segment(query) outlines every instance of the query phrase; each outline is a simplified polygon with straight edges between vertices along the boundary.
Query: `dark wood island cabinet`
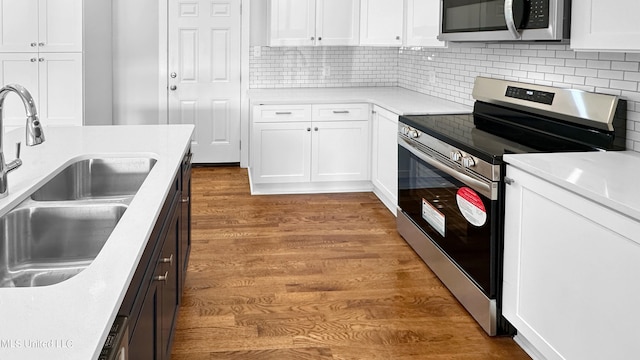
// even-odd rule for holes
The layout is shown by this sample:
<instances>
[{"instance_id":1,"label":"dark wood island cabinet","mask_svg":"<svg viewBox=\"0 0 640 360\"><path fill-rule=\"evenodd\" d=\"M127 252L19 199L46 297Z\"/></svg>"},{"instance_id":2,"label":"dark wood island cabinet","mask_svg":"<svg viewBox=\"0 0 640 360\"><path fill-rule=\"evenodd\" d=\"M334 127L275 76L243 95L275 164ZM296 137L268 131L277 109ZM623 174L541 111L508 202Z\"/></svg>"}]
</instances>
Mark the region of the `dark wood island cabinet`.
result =
<instances>
[{"instance_id":1,"label":"dark wood island cabinet","mask_svg":"<svg viewBox=\"0 0 640 360\"><path fill-rule=\"evenodd\" d=\"M181 167L176 174L159 216L126 294L118 314L129 317L129 358L134 359L164 360L170 358L172 342L186 273L190 248L191 183L190 179L191 167L191 154L190 149L184 156Z\"/></svg>"}]
</instances>

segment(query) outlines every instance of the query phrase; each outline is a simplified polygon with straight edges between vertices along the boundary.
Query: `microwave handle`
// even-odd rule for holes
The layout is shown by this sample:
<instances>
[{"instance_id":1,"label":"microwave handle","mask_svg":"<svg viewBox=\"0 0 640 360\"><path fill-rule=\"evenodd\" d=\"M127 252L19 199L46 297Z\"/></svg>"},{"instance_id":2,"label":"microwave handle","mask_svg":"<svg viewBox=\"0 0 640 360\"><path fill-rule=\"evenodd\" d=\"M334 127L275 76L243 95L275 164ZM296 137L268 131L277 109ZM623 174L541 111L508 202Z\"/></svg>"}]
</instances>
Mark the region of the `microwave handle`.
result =
<instances>
[{"instance_id":1,"label":"microwave handle","mask_svg":"<svg viewBox=\"0 0 640 360\"><path fill-rule=\"evenodd\" d=\"M505 21L509 32L511 33L515 40L520 39L521 36L519 32L515 23L514 17L513 4L514 0L505 0L504 7L504 11Z\"/></svg>"}]
</instances>

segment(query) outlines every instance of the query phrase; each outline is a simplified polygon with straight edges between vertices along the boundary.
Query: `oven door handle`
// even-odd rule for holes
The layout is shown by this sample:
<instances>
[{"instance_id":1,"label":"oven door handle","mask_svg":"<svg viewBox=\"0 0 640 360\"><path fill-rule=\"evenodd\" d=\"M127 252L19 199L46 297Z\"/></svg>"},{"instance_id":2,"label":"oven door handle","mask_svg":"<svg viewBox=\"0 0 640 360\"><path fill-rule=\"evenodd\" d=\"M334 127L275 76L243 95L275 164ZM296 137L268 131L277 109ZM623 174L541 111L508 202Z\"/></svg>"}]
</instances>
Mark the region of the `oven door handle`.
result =
<instances>
[{"instance_id":1,"label":"oven door handle","mask_svg":"<svg viewBox=\"0 0 640 360\"><path fill-rule=\"evenodd\" d=\"M399 140L398 144L410 152L421 160L465 184L492 200L497 200L497 187L494 183L490 182L489 183L478 180L466 174L457 171L445 165L422 151L415 148L409 140L399 136L398 139Z\"/></svg>"}]
</instances>

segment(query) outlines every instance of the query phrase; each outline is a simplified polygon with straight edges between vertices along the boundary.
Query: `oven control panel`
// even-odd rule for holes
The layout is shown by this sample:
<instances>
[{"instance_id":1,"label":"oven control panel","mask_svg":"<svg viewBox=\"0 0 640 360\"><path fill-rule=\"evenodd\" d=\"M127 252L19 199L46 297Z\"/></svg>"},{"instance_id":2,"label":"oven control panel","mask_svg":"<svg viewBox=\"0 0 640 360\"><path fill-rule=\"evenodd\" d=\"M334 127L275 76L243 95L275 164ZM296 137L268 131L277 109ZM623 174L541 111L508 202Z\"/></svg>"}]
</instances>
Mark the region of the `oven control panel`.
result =
<instances>
[{"instance_id":1,"label":"oven control panel","mask_svg":"<svg viewBox=\"0 0 640 360\"><path fill-rule=\"evenodd\" d=\"M519 99L534 102L548 105L552 105L555 94L551 92L548 92L528 89L511 86L508 86L506 92L504 96Z\"/></svg>"}]
</instances>

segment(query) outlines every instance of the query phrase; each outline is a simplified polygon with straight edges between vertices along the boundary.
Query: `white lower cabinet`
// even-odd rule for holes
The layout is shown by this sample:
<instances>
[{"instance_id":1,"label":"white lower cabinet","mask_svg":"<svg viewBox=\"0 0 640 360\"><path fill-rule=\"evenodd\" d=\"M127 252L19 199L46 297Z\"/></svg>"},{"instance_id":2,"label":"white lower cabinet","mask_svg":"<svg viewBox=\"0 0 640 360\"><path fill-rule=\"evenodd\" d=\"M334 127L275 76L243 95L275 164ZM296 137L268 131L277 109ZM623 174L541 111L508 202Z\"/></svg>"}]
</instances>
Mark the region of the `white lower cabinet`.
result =
<instances>
[{"instance_id":1,"label":"white lower cabinet","mask_svg":"<svg viewBox=\"0 0 640 360\"><path fill-rule=\"evenodd\" d=\"M344 190L353 190L348 184L354 182L368 182L370 178L370 165L369 104L308 105L264 105L254 106L253 113L251 139L251 179L255 191L255 185L266 184L286 184L299 183L305 186L296 188L287 186L275 192L297 192L307 190L339 190L345 184Z\"/></svg>"},{"instance_id":2,"label":"white lower cabinet","mask_svg":"<svg viewBox=\"0 0 640 360\"><path fill-rule=\"evenodd\" d=\"M640 320L640 288L637 284L640 271L640 244L638 240L640 224L633 219L522 170L509 165L506 176L513 181L506 188L503 301L502 313L518 330L517 341L532 347L532 352L545 359L636 359L640 351L638 324Z\"/></svg>"},{"instance_id":3,"label":"white lower cabinet","mask_svg":"<svg viewBox=\"0 0 640 360\"><path fill-rule=\"evenodd\" d=\"M10 84L15 83L23 85L35 99L39 118L45 126L68 125L83 125L83 104L82 53L0 53L0 84ZM6 99L4 114L5 126L14 127L25 126L24 106L16 95L9 94Z\"/></svg>"},{"instance_id":4,"label":"white lower cabinet","mask_svg":"<svg viewBox=\"0 0 640 360\"><path fill-rule=\"evenodd\" d=\"M397 198L398 180L397 176L398 160L397 136L398 120L399 115L378 106L373 106L372 129L372 172L371 177L375 193L378 197L393 214L397 213Z\"/></svg>"}]
</instances>

